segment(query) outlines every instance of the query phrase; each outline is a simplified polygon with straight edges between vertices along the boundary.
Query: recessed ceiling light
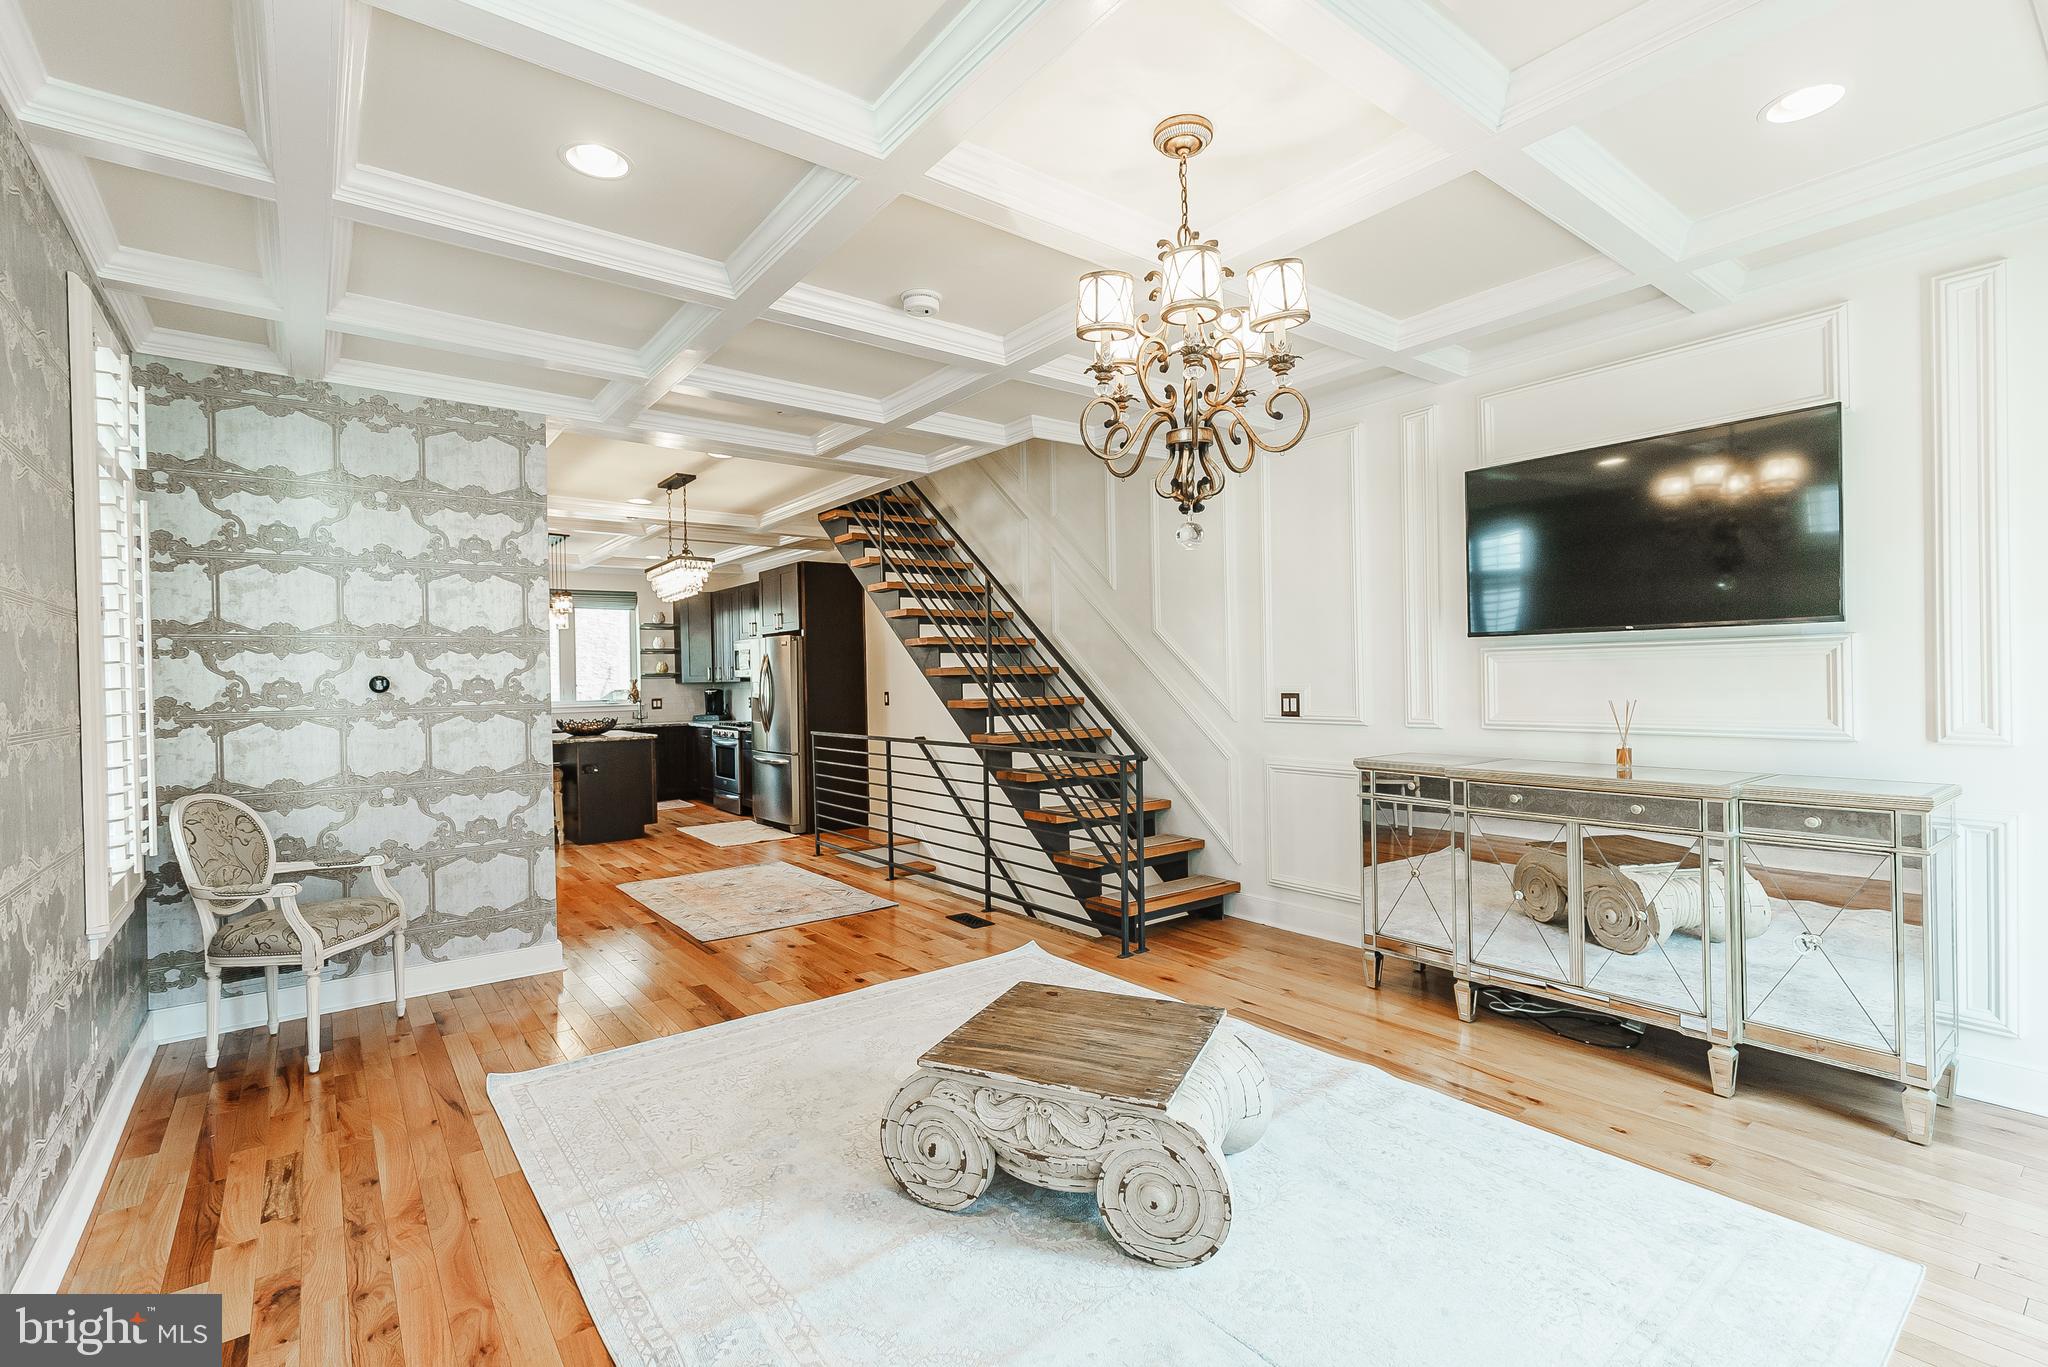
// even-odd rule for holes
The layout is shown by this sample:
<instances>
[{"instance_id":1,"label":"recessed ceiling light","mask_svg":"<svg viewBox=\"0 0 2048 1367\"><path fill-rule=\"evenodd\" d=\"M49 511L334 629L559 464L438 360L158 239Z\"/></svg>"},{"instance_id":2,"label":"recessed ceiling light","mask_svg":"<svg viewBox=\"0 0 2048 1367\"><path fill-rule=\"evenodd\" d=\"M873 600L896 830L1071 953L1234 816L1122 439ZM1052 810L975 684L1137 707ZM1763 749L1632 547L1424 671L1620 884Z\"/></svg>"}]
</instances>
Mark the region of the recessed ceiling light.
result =
<instances>
[{"instance_id":1,"label":"recessed ceiling light","mask_svg":"<svg viewBox=\"0 0 2048 1367\"><path fill-rule=\"evenodd\" d=\"M629 160L617 150L601 143L579 143L563 147L560 151L561 160L572 169L592 178L610 180L624 177L631 169Z\"/></svg>"},{"instance_id":2,"label":"recessed ceiling light","mask_svg":"<svg viewBox=\"0 0 2048 1367\"><path fill-rule=\"evenodd\" d=\"M711 452L707 452L711 459L726 460L731 458L730 453Z\"/></svg>"},{"instance_id":3,"label":"recessed ceiling light","mask_svg":"<svg viewBox=\"0 0 2048 1367\"><path fill-rule=\"evenodd\" d=\"M1615 455L1600 459L1595 464L1600 468L1612 468L1626 464L1628 457L1621 455Z\"/></svg>"},{"instance_id":4,"label":"recessed ceiling light","mask_svg":"<svg viewBox=\"0 0 2048 1367\"><path fill-rule=\"evenodd\" d=\"M627 500L629 503L637 505L651 505L653 501L651 498L643 497L632 497Z\"/></svg>"},{"instance_id":5,"label":"recessed ceiling light","mask_svg":"<svg viewBox=\"0 0 2048 1367\"><path fill-rule=\"evenodd\" d=\"M1763 121L1774 124L1792 123L1823 113L1844 99L1846 88L1840 84L1824 83L1801 88L1782 95L1763 108L1757 116Z\"/></svg>"}]
</instances>

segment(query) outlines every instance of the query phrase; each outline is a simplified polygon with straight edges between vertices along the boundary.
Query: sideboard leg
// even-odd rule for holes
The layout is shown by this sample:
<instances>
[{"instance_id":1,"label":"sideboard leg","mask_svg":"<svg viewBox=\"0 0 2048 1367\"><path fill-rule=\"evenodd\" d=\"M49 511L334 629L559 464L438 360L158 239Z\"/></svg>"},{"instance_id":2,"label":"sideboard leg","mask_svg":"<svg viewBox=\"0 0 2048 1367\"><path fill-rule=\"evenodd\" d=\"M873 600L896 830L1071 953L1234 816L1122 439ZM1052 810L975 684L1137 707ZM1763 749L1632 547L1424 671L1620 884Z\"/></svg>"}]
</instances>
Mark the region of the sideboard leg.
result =
<instances>
[{"instance_id":1,"label":"sideboard leg","mask_svg":"<svg viewBox=\"0 0 2048 1367\"><path fill-rule=\"evenodd\" d=\"M1716 1045L1709 1048L1708 1055L1711 1084L1714 1094L1721 1097L1732 1096L1736 1088L1738 1051L1734 1046Z\"/></svg>"},{"instance_id":2,"label":"sideboard leg","mask_svg":"<svg viewBox=\"0 0 2048 1367\"><path fill-rule=\"evenodd\" d=\"M1901 1092L1905 1119L1905 1137L1918 1145L1932 1144L1936 1101L1934 1090L1908 1087Z\"/></svg>"},{"instance_id":3,"label":"sideboard leg","mask_svg":"<svg viewBox=\"0 0 2048 1367\"><path fill-rule=\"evenodd\" d=\"M1461 1021L1470 1022L1476 1018L1477 998L1474 986L1469 980L1459 979L1454 984L1458 1016Z\"/></svg>"},{"instance_id":4,"label":"sideboard leg","mask_svg":"<svg viewBox=\"0 0 2048 1367\"><path fill-rule=\"evenodd\" d=\"M1376 990L1379 986L1382 955L1376 951L1366 950L1364 954L1364 974L1365 984L1368 988Z\"/></svg>"},{"instance_id":5,"label":"sideboard leg","mask_svg":"<svg viewBox=\"0 0 2048 1367\"><path fill-rule=\"evenodd\" d=\"M1934 1094L1936 1105L1944 1107L1952 1107L1954 1103L1958 1063L1952 1062L1942 1075L1935 1087Z\"/></svg>"}]
</instances>

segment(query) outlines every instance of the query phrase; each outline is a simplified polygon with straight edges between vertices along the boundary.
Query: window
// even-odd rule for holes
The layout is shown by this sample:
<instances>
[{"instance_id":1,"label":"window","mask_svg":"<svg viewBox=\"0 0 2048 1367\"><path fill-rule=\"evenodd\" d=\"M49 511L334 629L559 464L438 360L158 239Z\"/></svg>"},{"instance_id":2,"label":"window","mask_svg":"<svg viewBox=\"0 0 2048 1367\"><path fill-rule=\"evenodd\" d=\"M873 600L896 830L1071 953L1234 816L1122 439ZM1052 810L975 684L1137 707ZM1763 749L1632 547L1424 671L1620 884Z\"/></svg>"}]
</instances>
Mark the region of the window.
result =
<instances>
[{"instance_id":1,"label":"window","mask_svg":"<svg viewBox=\"0 0 2048 1367\"><path fill-rule=\"evenodd\" d=\"M86 937L95 958L131 912L141 893L146 858L155 852L154 715L148 575L148 525L140 478L146 459L143 395L120 343L85 282L75 275L69 279L70 355L82 765L87 872Z\"/></svg>"},{"instance_id":2,"label":"window","mask_svg":"<svg viewBox=\"0 0 2048 1367\"><path fill-rule=\"evenodd\" d=\"M600 703L625 702L638 674L637 623L639 608L637 595L633 592L573 590L574 608L570 626L551 632L551 672L554 682L553 697L557 703Z\"/></svg>"}]
</instances>

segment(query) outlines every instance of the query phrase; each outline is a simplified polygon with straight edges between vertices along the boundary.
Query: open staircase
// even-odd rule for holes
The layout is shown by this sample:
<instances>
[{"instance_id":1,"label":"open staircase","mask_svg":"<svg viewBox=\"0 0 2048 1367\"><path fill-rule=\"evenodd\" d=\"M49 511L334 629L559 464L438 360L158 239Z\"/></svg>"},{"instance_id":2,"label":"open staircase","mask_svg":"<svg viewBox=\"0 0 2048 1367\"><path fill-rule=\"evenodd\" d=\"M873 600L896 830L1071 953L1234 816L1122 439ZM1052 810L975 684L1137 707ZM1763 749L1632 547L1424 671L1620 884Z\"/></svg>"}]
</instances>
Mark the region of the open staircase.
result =
<instances>
[{"instance_id":1,"label":"open staircase","mask_svg":"<svg viewBox=\"0 0 2048 1367\"><path fill-rule=\"evenodd\" d=\"M1012 808L1087 917L1141 953L1149 925L1199 914L1216 916L1240 884L1193 871L1204 840L1158 830L1171 801L1144 795L1144 753L1130 733L914 483L823 511L820 521L979 757L988 787Z\"/></svg>"}]
</instances>

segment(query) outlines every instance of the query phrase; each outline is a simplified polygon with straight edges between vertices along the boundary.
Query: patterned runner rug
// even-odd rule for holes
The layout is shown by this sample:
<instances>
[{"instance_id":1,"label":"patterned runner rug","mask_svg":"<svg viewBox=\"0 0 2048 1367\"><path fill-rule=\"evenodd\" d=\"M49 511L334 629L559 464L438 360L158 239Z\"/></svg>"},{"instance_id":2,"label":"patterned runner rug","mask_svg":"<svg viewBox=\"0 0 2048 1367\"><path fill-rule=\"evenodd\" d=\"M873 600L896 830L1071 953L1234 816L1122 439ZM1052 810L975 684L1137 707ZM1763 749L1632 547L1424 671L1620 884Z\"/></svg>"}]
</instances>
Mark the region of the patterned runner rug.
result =
<instances>
[{"instance_id":1,"label":"patterned runner rug","mask_svg":"<svg viewBox=\"0 0 2048 1367\"><path fill-rule=\"evenodd\" d=\"M1001 1175L973 1208L951 1215L919 1206L896 1188L877 1152L878 1118L917 1055L1018 980L1136 992L1138 988L1028 947L987 959L519 1074L492 1075L489 1093L605 1343L619 1363L840 1363L898 1367L962 1363L1387 1364L1648 1367L1876 1367L1886 1360L1922 1277L1913 1265L1236 1021L1270 1075L1276 1112L1260 1144L1228 1160L1235 1212L1229 1240L1207 1264L1171 1272L1122 1256L1101 1226L1092 1196L1042 1192Z\"/></svg>"},{"instance_id":2,"label":"patterned runner rug","mask_svg":"<svg viewBox=\"0 0 2048 1367\"><path fill-rule=\"evenodd\" d=\"M674 828L688 836L711 845L723 847L796 838L788 831L747 820L735 821L709 821L686 825L680 823Z\"/></svg>"},{"instance_id":3,"label":"patterned runner rug","mask_svg":"<svg viewBox=\"0 0 2048 1367\"><path fill-rule=\"evenodd\" d=\"M839 881L790 864L776 863L739 867L618 885L623 892L700 941L713 941L890 907L895 903Z\"/></svg>"}]
</instances>

